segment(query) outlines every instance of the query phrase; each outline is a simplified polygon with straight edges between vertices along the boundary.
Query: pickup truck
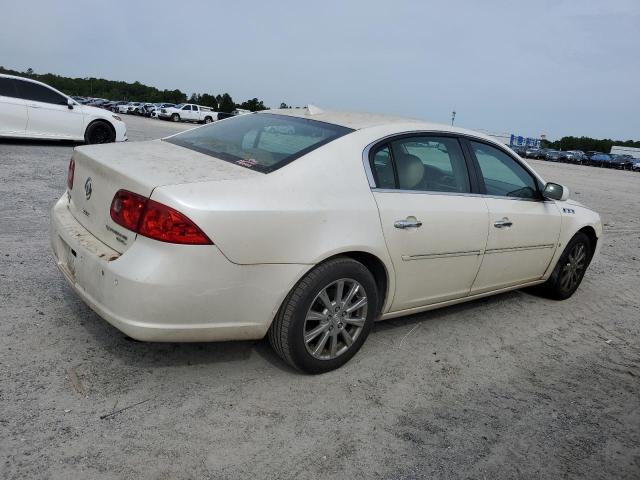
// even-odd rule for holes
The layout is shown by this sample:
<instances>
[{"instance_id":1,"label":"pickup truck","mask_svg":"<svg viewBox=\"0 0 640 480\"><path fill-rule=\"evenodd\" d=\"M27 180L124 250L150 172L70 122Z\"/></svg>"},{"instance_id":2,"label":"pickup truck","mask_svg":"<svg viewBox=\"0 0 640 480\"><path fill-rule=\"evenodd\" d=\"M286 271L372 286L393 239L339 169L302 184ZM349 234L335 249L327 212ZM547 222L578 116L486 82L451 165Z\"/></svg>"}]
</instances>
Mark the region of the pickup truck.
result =
<instances>
[{"instance_id":1,"label":"pickup truck","mask_svg":"<svg viewBox=\"0 0 640 480\"><path fill-rule=\"evenodd\" d=\"M158 114L159 118L176 122L184 121L202 123L210 123L219 119L218 112L214 111L212 108L193 104L180 104L173 107L161 108Z\"/></svg>"}]
</instances>

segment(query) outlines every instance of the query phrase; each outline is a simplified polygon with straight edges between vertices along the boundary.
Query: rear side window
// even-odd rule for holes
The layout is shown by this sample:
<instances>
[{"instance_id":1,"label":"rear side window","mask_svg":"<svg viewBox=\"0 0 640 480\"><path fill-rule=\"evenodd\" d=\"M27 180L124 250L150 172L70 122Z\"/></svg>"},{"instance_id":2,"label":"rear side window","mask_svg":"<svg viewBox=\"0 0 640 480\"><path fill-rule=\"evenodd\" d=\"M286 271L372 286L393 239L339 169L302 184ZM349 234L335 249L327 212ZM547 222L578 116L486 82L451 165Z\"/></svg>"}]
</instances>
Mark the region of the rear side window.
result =
<instances>
[{"instance_id":1,"label":"rear side window","mask_svg":"<svg viewBox=\"0 0 640 480\"><path fill-rule=\"evenodd\" d=\"M35 83L19 80L16 81L20 97L27 100L53 104L60 105L67 105L67 99L49 88Z\"/></svg>"},{"instance_id":2,"label":"rear side window","mask_svg":"<svg viewBox=\"0 0 640 480\"><path fill-rule=\"evenodd\" d=\"M14 98L18 97L14 79L9 78L5 77L0 77L0 96L10 97L14 97Z\"/></svg>"},{"instance_id":3,"label":"rear side window","mask_svg":"<svg viewBox=\"0 0 640 480\"><path fill-rule=\"evenodd\" d=\"M459 143L456 138L431 136L417 136L397 139L375 151L372 160L372 168L376 182L377 188L396 188L402 190L409 190L458 193L470 193L470 182L466 163ZM389 153L391 157L390 161L385 160Z\"/></svg>"},{"instance_id":4,"label":"rear side window","mask_svg":"<svg viewBox=\"0 0 640 480\"><path fill-rule=\"evenodd\" d=\"M354 130L345 127L303 118L281 115L260 113L234 117L170 137L165 141L193 150L248 168L266 173L273 171L329 142L349 133Z\"/></svg>"},{"instance_id":5,"label":"rear side window","mask_svg":"<svg viewBox=\"0 0 640 480\"><path fill-rule=\"evenodd\" d=\"M532 199L539 199L540 197L536 180L530 173L515 160L508 155L497 148L488 145L483 143L471 141L471 146L479 165L484 182L487 195L491 195Z\"/></svg>"}]
</instances>

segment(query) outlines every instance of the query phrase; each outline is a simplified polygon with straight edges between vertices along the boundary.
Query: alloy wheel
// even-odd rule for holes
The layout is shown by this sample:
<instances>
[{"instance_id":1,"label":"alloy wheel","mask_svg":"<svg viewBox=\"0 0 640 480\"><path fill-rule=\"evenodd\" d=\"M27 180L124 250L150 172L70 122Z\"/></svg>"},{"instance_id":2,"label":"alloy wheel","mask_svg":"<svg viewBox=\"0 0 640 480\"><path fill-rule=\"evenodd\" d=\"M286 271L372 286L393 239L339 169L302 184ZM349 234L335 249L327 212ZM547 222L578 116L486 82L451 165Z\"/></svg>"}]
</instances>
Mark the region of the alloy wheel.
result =
<instances>
[{"instance_id":1,"label":"alloy wheel","mask_svg":"<svg viewBox=\"0 0 640 480\"><path fill-rule=\"evenodd\" d=\"M587 257L586 247L584 243L577 243L571 250L561 271L560 276L560 284L561 288L567 291L574 289L578 284L586 267Z\"/></svg>"},{"instance_id":2,"label":"alloy wheel","mask_svg":"<svg viewBox=\"0 0 640 480\"><path fill-rule=\"evenodd\" d=\"M361 284L353 279L343 278L333 282L322 289L313 300L306 315L303 331L305 347L310 355L321 360L331 360L347 352L361 334L367 318L368 299L365 291Z\"/></svg>"}]
</instances>

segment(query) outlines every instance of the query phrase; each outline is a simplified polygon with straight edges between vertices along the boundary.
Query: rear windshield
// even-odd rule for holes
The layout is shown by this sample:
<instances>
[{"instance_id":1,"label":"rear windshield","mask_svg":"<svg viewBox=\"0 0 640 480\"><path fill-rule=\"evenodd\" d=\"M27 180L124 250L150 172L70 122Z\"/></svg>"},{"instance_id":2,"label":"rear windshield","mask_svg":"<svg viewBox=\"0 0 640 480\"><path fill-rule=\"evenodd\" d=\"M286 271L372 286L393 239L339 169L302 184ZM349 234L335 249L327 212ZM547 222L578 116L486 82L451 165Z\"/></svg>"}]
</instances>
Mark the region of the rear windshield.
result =
<instances>
[{"instance_id":1,"label":"rear windshield","mask_svg":"<svg viewBox=\"0 0 640 480\"><path fill-rule=\"evenodd\" d=\"M348 128L318 121L284 115L268 114L251 114L234 117L213 123L207 126L185 132L166 139L166 141L190 149L254 170L266 173L273 171L327 143L353 131Z\"/></svg>"}]
</instances>

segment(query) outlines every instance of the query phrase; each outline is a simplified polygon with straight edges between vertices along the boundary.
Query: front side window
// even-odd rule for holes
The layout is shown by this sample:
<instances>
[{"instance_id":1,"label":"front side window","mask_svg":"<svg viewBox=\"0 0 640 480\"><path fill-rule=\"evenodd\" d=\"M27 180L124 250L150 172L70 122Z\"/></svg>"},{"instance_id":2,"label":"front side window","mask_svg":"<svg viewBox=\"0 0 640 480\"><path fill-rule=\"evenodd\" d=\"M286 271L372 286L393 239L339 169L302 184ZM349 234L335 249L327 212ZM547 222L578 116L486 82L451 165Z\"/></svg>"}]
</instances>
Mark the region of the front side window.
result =
<instances>
[{"instance_id":1,"label":"front side window","mask_svg":"<svg viewBox=\"0 0 640 480\"><path fill-rule=\"evenodd\" d=\"M16 81L20 97L27 100L40 102L59 105L67 105L67 99L61 95L47 87L35 83L19 80Z\"/></svg>"},{"instance_id":2,"label":"front side window","mask_svg":"<svg viewBox=\"0 0 640 480\"><path fill-rule=\"evenodd\" d=\"M471 141L471 146L479 165L484 182L487 195L491 195L531 199L539 199L540 197L536 180L529 172L516 161L508 155L497 148L479 142Z\"/></svg>"},{"instance_id":3,"label":"front side window","mask_svg":"<svg viewBox=\"0 0 640 480\"><path fill-rule=\"evenodd\" d=\"M182 110L189 111L193 110L192 109L191 105L187 105L183 107Z\"/></svg>"},{"instance_id":4,"label":"front side window","mask_svg":"<svg viewBox=\"0 0 640 480\"><path fill-rule=\"evenodd\" d=\"M261 113L233 117L221 122L215 122L200 128L184 132L166 139L166 141L223 160L248 168L266 173L273 171L329 142L353 131L352 129L319 121L283 115Z\"/></svg>"},{"instance_id":5,"label":"front side window","mask_svg":"<svg viewBox=\"0 0 640 480\"><path fill-rule=\"evenodd\" d=\"M450 137L426 136L414 136L395 140L374 152L372 159L372 168L376 182L377 188L395 188L403 190L410 190L457 193L470 193L470 182L465 160L458 139ZM390 155L391 160L387 161L386 155Z\"/></svg>"},{"instance_id":6,"label":"front side window","mask_svg":"<svg viewBox=\"0 0 640 480\"><path fill-rule=\"evenodd\" d=\"M0 96L11 97L15 98L18 97L17 91L15 86L15 82L13 79L5 77L0 77Z\"/></svg>"}]
</instances>

